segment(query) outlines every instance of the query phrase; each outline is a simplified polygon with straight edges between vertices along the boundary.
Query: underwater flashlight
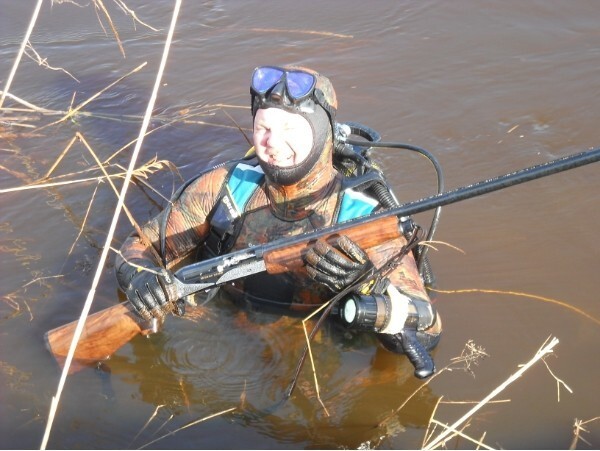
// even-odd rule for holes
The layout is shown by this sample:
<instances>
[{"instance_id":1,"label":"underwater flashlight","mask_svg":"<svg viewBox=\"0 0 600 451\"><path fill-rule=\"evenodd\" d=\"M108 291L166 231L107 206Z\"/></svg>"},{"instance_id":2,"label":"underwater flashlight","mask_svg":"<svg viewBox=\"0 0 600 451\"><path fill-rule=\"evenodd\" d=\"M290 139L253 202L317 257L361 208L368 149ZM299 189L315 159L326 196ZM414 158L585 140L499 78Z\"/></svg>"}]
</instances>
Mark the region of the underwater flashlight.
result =
<instances>
[{"instance_id":1,"label":"underwater flashlight","mask_svg":"<svg viewBox=\"0 0 600 451\"><path fill-rule=\"evenodd\" d=\"M389 322L391 311L391 303L389 297L382 295L364 295L352 294L343 301L340 312L341 319L346 326L350 328L371 331L379 331L385 328Z\"/></svg>"},{"instance_id":2,"label":"underwater flashlight","mask_svg":"<svg viewBox=\"0 0 600 451\"><path fill-rule=\"evenodd\" d=\"M346 327L359 330L374 331L378 333L393 334L398 333L407 328L423 330L431 324L431 308L429 302L412 298L398 291L394 286L390 285L386 291L387 295L381 294L362 294L354 293L342 300L339 312L341 320ZM417 312L421 308L421 315Z\"/></svg>"}]
</instances>

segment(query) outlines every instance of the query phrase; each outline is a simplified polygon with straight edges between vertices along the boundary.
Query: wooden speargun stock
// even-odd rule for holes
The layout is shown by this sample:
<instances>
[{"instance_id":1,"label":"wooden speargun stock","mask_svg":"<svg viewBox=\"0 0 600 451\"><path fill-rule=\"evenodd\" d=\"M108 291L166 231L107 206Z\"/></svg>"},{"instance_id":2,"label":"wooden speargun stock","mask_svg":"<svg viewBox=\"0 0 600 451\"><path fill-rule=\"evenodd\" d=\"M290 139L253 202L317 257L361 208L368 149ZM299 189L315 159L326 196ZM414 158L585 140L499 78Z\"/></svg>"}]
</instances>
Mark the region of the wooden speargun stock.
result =
<instances>
[{"instance_id":1,"label":"wooden speargun stock","mask_svg":"<svg viewBox=\"0 0 600 451\"><path fill-rule=\"evenodd\" d=\"M121 303L105 309L88 316L74 355L74 364L70 372L74 372L87 365L92 365L111 356L117 350L128 342L135 336L139 334L148 334L156 331L146 321L138 317L126 303ZM77 320L49 331L45 335L46 345L61 367L66 359L77 324Z\"/></svg>"},{"instance_id":2,"label":"wooden speargun stock","mask_svg":"<svg viewBox=\"0 0 600 451\"><path fill-rule=\"evenodd\" d=\"M303 255L318 238L330 239L339 236L339 232L324 229L304 235L279 240L263 245L235 252L183 267L175 272L175 281L179 298L184 298L195 293L211 289L255 273L264 272L275 274L295 269L303 265ZM128 302L112 306L88 316L73 358L78 364L89 365L107 358L138 334L146 335L156 331L156 327L137 316ZM343 228L344 233L365 249L402 236L396 216L388 216L364 224ZM74 321L49 331L45 335L46 345L57 361L62 366L67 356L78 321ZM72 371L80 369L81 365L76 365Z\"/></svg>"},{"instance_id":3,"label":"wooden speargun stock","mask_svg":"<svg viewBox=\"0 0 600 451\"><path fill-rule=\"evenodd\" d=\"M303 265L303 255L316 240L334 238L343 233L366 249L401 236L398 218L430 210L550 175L600 161L600 147L534 166L385 210L326 228L291 237L284 238L262 245L238 251L183 267L175 273L180 298L224 284L263 271L274 274L292 270ZM119 304L88 316L83 333L75 351L74 359L81 362L94 363L111 355L139 333L148 334L153 330L125 304ZM48 348L61 365L66 357L78 322L75 321L45 333Z\"/></svg>"}]
</instances>

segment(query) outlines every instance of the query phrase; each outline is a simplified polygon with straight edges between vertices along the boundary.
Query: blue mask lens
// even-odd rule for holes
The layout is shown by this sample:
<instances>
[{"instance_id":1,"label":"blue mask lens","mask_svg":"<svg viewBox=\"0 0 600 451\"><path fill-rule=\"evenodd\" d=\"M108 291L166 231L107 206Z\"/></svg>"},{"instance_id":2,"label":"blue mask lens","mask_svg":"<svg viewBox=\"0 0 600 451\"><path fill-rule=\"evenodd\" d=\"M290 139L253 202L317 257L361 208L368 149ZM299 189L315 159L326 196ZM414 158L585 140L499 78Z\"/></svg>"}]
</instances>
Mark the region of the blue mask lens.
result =
<instances>
[{"instance_id":1,"label":"blue mask lens","mask_svg":"<svg viewBox=\"0 0 600 451\"><path fill-rule=\"evenodd\" d=\"M282 70L270 67L261 67L256 69L253 75L252 82L252 86L257 92L262 94L271 88L283 77L284 71Z\"/></svg>"},{"instance_id":2,"label":"blue mask lens","mask_svg":"<svg viewBox=\"0 0 600 451\"><path fill-rule=\"evenodd\" d=\"M310 73L299 71L286 71L283 69L268 66L256 68L252 78L252 87L258 94L263 94L280 82L283 76L285 75L287 93L292 100L298 100L303 98L311 93L316 83L316 78Z\"/></svg>"},{"instance_id":3,"label":"blue mask lens","mask_svg":"<svg viewBox=\"0 0 600 451\"><path fill-rule=\"evenodd\" d=\"M295 71L293 72L288 72L286 77L287 85L288 92L291 97L295 99L299 99L309 94L314 86L315 82L315 77L311 74L304 72L299 72Z\"/></svg>"}]
</instances>

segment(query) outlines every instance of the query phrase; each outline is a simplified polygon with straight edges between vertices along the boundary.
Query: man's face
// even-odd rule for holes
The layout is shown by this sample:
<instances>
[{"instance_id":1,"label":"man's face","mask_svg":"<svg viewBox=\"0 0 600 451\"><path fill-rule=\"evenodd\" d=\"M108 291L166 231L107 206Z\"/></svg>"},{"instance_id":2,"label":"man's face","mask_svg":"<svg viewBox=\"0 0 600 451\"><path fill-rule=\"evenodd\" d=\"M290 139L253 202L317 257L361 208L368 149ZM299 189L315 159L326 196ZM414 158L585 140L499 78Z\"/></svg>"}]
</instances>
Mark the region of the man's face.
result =
<instances>
[{"instance_id":1,"label":"man's face","mask_svg":"<svg viewBox=\"0 0 600 451\"><path fill-rule=\"evenodd\" d=\"M291 167L304 161L310 152L313 142L313 134L309 122L303 117L297 114L291 113L278 108L270 108L266 109L258 109L254 122L254 144L256 153L259 159L271 165L282 167Z\"/></svg>"}]
</instances>

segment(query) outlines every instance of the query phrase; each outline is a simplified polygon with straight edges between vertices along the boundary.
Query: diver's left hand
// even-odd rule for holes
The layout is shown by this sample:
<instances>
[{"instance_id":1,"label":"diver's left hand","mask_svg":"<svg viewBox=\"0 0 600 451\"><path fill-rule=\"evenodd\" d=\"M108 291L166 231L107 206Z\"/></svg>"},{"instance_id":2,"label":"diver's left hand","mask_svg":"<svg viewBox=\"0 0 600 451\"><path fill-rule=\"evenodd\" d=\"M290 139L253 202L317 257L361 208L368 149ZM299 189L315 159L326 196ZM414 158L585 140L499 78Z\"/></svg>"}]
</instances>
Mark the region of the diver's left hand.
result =
<instances>
[{"instance_id":1,"label":"diver's left hand","mask_svg":"<svg viewBox=\"0 0 600 451\"><path fill-rule=\"evenodd\" d=\"M132 277L126 290L126 294L127 298L132 305L139 316L146 320L150 320L156 318L162 322L167 314L172 312L180 316L184 314L183 305L183 301L179 303L179 296L177 292L177 287L174 274L169 270L158 267L144 268Z\"/></svg>"},{"instance_id":2,"label":"diver's left hand","mask_svg":"<svg viewBox=\"0 0 600 451\"><path fill-rule=\"evenodd\" d=\"M313 247L308 251L305 257L306 269L310 277L314 280L327 286L332 292L337 293L355 282L374 265L371 261L365 251L357 244L345 235L341 235L335 242L333 247L323 240L317 241Z\"/></svg>"}]
</instances>

